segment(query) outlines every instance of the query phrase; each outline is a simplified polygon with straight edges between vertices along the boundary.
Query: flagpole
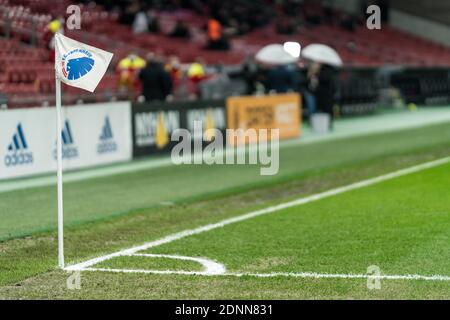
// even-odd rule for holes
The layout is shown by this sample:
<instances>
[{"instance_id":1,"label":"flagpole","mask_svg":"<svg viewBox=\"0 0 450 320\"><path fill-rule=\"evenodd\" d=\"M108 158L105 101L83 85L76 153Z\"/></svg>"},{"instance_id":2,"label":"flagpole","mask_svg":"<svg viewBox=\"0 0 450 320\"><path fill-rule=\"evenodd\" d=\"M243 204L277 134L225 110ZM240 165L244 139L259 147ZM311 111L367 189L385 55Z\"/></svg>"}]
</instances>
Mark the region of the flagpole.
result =
<instances>
[{"instance_id":1,"label":"flagpole","mask_svg":"<svg viewBox=\"0 0 450 320\"><path fill-rule=\"evenodd\" d=\"M64 256L63 217L63 185L62 150L62 130L61 107L61 82L57 75L55 75L56 85L56 105L57 139L57 190L58 212L58 263L60 268L63 269L64 267Z\"/></svg>"},{"instance_id":2,"label":"flagpole","mask_svg":"<svg viewBox=\"0 0 450 320\"><path fill-rule=\"evenodd\" d=\"M60 33L55 33L55 70L56 112L57 134L57 191L58 213L58 264L61 269L64 269L64 264L63 209L63 171L62 128L61 103L61 79L69 85L87 90L93 92L103 76L106 72L114 54L105 51L79 42L64 36ZM66 68L66 60L75 52L82 52L85 54L84 61L75 61L76 59L68 59L76 67L82 67L83 71L72 76L68 77L69 72ZM73 81L82 77L84 76L82 83Z\"/></svg>"}]
</instances>

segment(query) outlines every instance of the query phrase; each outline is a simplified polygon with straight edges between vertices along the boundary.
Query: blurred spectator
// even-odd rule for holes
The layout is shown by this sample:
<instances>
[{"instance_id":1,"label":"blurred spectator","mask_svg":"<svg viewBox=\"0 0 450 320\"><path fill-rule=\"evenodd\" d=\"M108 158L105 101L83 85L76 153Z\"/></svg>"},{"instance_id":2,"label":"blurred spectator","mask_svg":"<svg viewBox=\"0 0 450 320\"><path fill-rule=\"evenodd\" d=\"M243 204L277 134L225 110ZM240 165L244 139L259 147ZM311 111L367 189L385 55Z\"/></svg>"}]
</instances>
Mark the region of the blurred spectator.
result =
<instances>
[{"instance_id":1,"label":"blurred spectator","mask_svg":"<svg viewBox=\"0 0 450 320\"><path fill-rule=\"evenodd\" d=\"M342 18L340 22L340 26L344 29L351 32L355 31L357 24L357 19L354 15L350 14L345 14Z\"/></svg>"},{"instance_id":2,"label":"blurred spectator","mask_svg":"<svg viewBox=\"0 0 450 320\"><path fill-rule=\"evenodd\" d=\"M330 66L324 64L314 63L310 67L308 71L308 78L310 82L309 88L311 92L315 97L314 101L314 106L318 111L329 114L331 119L333 119L333 109L335 102L335 98L337 90L337 73L336 69ZM313 114L315 111L313 109Z\"/></svg>"},{"instance_id":3,"label":"blurred spectator","mask_svg":"<svg viewBox=\"0 0 450 320\"><path fill-rule=\"evenodd\" d=\"M154 12L150 11L149 10L148 16L149 22L148 27L148 31L152 33L159 33L160 31L160 27L159 20L157 16Z\"/></svg>"},{"instance_id":4,"label":"blurred spectator","mask_svg":"<svg viewBox=\"0 0 450 320\"><path fill-rule=\"evenodd\" d=\"M133 1L126 2L122 2L119 6L121 14L120 17L120 22L127 25L132 25L138 12L141 10L141 6L139 1L137 0L131 0Z\"/></svg>"},{"instance_id":5,"label":"blurred spectator","mask_svg":"<svg viewBox=\"0 0 450 320\"><path fill-rule=\"evenodd\" d=\"M165 65L164 68L169 74L171 78L172 84L172 95L176 100L178 97L174 96L178 89L182 84L182 80L184 75L180 61L178 57L174 55L169 57L168 61ZM186 75L187 82L189 80ZM188 96L188 94L187 93L186 96L186 100Z\"/></svg>"},{"instance_id":6,"label":"blurred spectator","mask_svg":"<svg viewBox=\"0 0 450 320\"><path fill-rule=\"evenodd\" d=\"M207 48L213 50L228 50L230 47L228 41L224 35L223 36L222 24L217 20L213 18L212 18L208 20L207 29L208 43Z\"/></svg>"},{"instance_id":7,"label":"blurred spectator","mask_svg":"<svg viewBox=\"0 0 450 320\"><path fill-rule=\"evenodd\" d=\"M191 64L188 70L188 74L189 78L193 83L197 84L206 78L205 70L201 61L201 59L197 59L197 61Z\"/></svg>"},{"instance_id":8,"label":"blurred spectator","mask_svg":"<svg viewBox=\"0 0 450 320\"><path fill-rule=\"evenodd\" d=\"M304 13L303 13L306 24L312 27L320 25L323 23L323 11L317 9L317 7L313 6L307 6L309 7L305 7L305 9Z\"/></svg>"},{"instance_id":9,"label":"blurred spectator","mask_svg":"<svg viewBox=\"0 0 450 320\"><path fill-rule=\"evenodd\" d=\"M63 26L64 22L63 18L62 17L58 17L50 22L47 27L50 32L52 32L54 34L61 30Z\"/></svg>"},{"instance_id":10,"label":"blurred spectator","mask_svg":"<svg viewBox=\"0 0 450 320\"><path fill-rule=\"evenodd\" d=\"M322 2L324 17L324 19L327 24L333 24L334 22L334 18L335 14L333 6L333 1L331 0L325 0Z\"/></svg>"},{"instance_id":11,"label":"blurred spectator","mask_svg":"<svg viewBox=\"0 0 450 320\"><path fill-rule=\"evenodd\" d=\"M119 73L119 91L122 93L128 93L130 99L132 99L135 93L138 89L139 84L137 80L137 77L140 71L144 68L146 64L145 60L140 57L136 53L132 53L123 59L119 61L117 68L117 72Z\"/></svg>"},{"instance_id":12,"label":"blurred spectator","mask_svg":"<svg viewBox=\"0 0 450 320\"><path fill-rule=\"evenodd\" d=\"M277 66L272 68L268 71L267 78L267 88L269 92L274 91L277 93L285 93L294 90L295 86L296 86L295 81L295 76L294 71L287 66Z\"/></svg>"},{"instance_id":13,"label":"blurred spectator","mask_svg":"<svg viewBox=\"0 0 450 320\"><path fill-rule=\"evenodd\" d=\"M242 76L246 84L246 94L251 95L256 91L256 87L258 80L258 67L252 57L247 57L243 65L242 70Z\"/></svg>"},{"instance_id":14,"label":"blurred spectator","mask_svg":"<svg viewBox=\"0 0 450 320\"><path fill-rule=\"evenodd\" d=\"M182 77L183 73L181 69L181 64L179 58L176 56L170 56L169 59L168 63L165 65L165 69L171 76L174 86L176 86L176 84Z\"/></svg>"},{"instance_id":15,"label":"blurred spectator","mask_svg":"<svg viewBox=\"0 0 450 320\"><path fill-rule=\"evenodd\" d=\"M177 85L175 87L174 85L173 95L175 100L193 100L197 98L196 90L198 90L197 86L191 81L190 80L188 75L187 72L181 72L181 75Z\"/></svg>"},{"instance_id":16,"label":"blurred spectator","mask_svg":"<svg viewBox=\"0 0 450 320\"><path fill-rule=\"evenodd\" d=\"M55 58L55 42L54 35L58 32L64 34L64 20L62 17L58 17L54 19L47 25L44 35L44 40L47 44L47 46L49 50L49 58L51 62L54 62Z\"/></svg>"},{"instance_id":17,"label":"blurred spectator","mask_svg":"<svg viewBox=\"0 0 450 320\"><path fill-rule=\"evenodd\" d=\"M303 94L307 111L308 109L308 116L310 117L317 112L317 102L315 94L314 94L317 88L318 84L318 77L320 70L320 64L316 63L309 63L307 70L307 84Z\"/></svg>"},{"instance_id":18,"label":"blurred spectator","mask_svg":"<svg viewBox=\"0 0 450 320\"><path fill-rule=\"evenodd\" d=\"M288 17L282 16L280 17L279 17L276 23L276 30L278 34L289 35L296 33L297 29L293 19Z\"/></svg>"},{"instance_id":19,"label":"blurred spectator","mask_svg":"<svg viewBox=\"0 0 450 320\"><path fill-rule=\"evenodd\" d=\"M273 12L267 4L267 1L261 0L254 0L250 1L246 0L238 0L216 1L207 1L209 9L210 15L216 19L226 28L231 27L239 32L237 34L245 34L257 28L268 24L273 14Z\"/></svg>"},{"instance_id":20,"label":"blurred spectator","mask_svg":"<svg viewBox=\"0 0 450 320\"><path fill-rule=\"evenodd\" d=\"M140 11L136 13L132 27L133 33L137 34L149 32L149 18L146 12L142 9Z\"/></svg>"},{"instance_id":21,"label":"blurred spectator","mask_svg":"<svg viewBox=\"0 0 450 320\"><path fill-rule=\"evenodd\" d=\"M283 0L285 1L281 1L282 11L284 14L289 16L296 17L301 13L304 5L304 1L302 0Z\"/></svg>"},{"instance_id":22,"label":"blurred spectator","mask_svg":"<svg viewBox=\"0 0 450 320\"><path fill-rule=\"evenodd\" d=\"M188 78L189 78L191 93L195 94L198 97L200 94L200 89L199 84L207 78L205 70L202 59L201 58L197 58L195 62L190 65L187 71Z\"/></svg>"},{"instance_id":23,"label":"blurred spectator","mask_svg":"<svg viewBox=\"0 0 450 320\"><path fill-rule=\"evenodd\" d=\"M165 70L163 65L160 60L152 53L147 56L147 63L144 69L141 70L139 74L139 79L141 80L143 88L143 96L145 97L145 101L153 101L157 100L161 101L165 101L167 97L171 94L172 90L172 80L169 73Z\"/></svg>"},{"instance_id":24,"label":"blurred spectator","mask_svg":"<svg viewBox=\"0 0 450 320\"><path fill-rule=\"evenodd\" d=\"M230 92L231 81L229 76L226 71L224 65L219 65L217 69L217 73L209 79L204 81L199 85L202 99L226 99Z\"/></svg>"},{"instance_id":25,"label":"blurred spectator","mask_svg":"<svg viewBox=\"0 0 450 320\"><path fill-rule=\"evenodd\" d=\"M187 25L181 20L177 20L175 27L169 35L169 36L173 37L182 38L190 38L190 31Z\"/></svg>"}]
</instances>

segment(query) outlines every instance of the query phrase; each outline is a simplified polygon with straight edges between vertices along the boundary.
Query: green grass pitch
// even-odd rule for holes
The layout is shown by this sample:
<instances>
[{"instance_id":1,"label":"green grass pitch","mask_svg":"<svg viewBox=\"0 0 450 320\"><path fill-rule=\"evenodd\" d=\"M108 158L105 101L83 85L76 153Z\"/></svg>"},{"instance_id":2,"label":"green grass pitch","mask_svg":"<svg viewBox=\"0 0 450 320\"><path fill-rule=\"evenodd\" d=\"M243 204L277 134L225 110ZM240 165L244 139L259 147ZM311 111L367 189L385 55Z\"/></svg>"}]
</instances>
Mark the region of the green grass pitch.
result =
<instances>
[{"instance_id":1,"label":"green grass pitch","mask_svg":"<svg viewBox=\"0 0 450 320\"><path fill-rule=\"evenodd\" d=\"M392 299L450 299L450 281L434 281L411 279L382 279L380 289L368 290L366 278L339 278L275 276L264 278L251 276L255 274L296 273L340 274L345 275L365 274L369 265L377 265L385 275L450 276L450 163L431 168L313 202L289 208L191 236L140 252L150 254L164 254L206 258L224 265L230 274L245 274L240 277L229 275L212 276L168 274L123 273L92 271L81 272L81 290L68 290L66 286L67 273L56 268L55 187L45 187L0 193L0 239L0 298L74 298L215 299L320 299ZM280 176L260 178L257 166L234 167L185 166L154 169L66 184L66 261L76 263L161 238L174 233L212 223L422 163L450 156L450 127L446 124L305 145L295 145L281 149ZM97 264L98 268L188 271L201 271L201 266L195 262L162 258L140 257L119 257Z\"/></svg>"}]
</instances>

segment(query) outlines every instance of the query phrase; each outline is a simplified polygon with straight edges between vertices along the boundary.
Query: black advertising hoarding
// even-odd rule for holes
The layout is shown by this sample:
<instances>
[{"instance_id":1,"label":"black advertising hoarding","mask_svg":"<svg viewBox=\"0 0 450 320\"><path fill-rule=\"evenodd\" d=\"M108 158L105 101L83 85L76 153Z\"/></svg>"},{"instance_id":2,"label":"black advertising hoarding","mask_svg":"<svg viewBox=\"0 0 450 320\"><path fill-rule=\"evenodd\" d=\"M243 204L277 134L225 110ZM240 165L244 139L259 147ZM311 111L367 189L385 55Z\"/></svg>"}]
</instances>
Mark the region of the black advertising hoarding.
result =
<instances>
[{"instance_id":1,"label":"black advertising hoarding","mask_svg":"<svg viewBox=\"0 0 450 320\"><path fill-rule=\"evenodd\" d=\"M219 129L223 134L227 128L226 117L225 100L216 100L214 101L171 102L133 103L132 108L133 153L133 157L139 157L170 152L179 141L171 141L171 137L173 132L178 129L187 129L192 135L193 140L202 140L202 135L200 132L194 133L194 121L202 121L204 130L211 128Z\"/></svg>"}]
</instances>

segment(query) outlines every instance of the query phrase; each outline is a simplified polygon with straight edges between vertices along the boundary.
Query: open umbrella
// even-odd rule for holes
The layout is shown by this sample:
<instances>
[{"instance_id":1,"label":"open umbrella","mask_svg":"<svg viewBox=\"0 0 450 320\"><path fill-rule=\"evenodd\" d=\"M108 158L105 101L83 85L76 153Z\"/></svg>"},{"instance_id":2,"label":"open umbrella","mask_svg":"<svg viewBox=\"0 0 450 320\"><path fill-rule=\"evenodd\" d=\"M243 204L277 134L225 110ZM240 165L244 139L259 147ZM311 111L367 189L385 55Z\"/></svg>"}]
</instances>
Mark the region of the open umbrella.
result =
<instances>
[{"instance_id":1,"label":"open umbrella","mask_svg":"<svg viewBox=\"0 0 450 320\"><path fill-rule=\"evenodd\" d=\"M293 63L297 62L298 58L293 56L287 52L281 44L272 44L264 47L257 53L255 57L256 61L267 64L276 65L284 65Z\"/></svg>"},{"instance_id":2,"label":"open umbrella","mask_svg":"<svg viewBox=\"0 0 450 320\"><path fill-rule=\"evenodd\" d=\"M336 67L342 67L343 62L338 53L332 48L326 45L322 44L312 44L305 47L302 51L302 56L303 58L318 62Z\"/></svg>"}]
</instances>

